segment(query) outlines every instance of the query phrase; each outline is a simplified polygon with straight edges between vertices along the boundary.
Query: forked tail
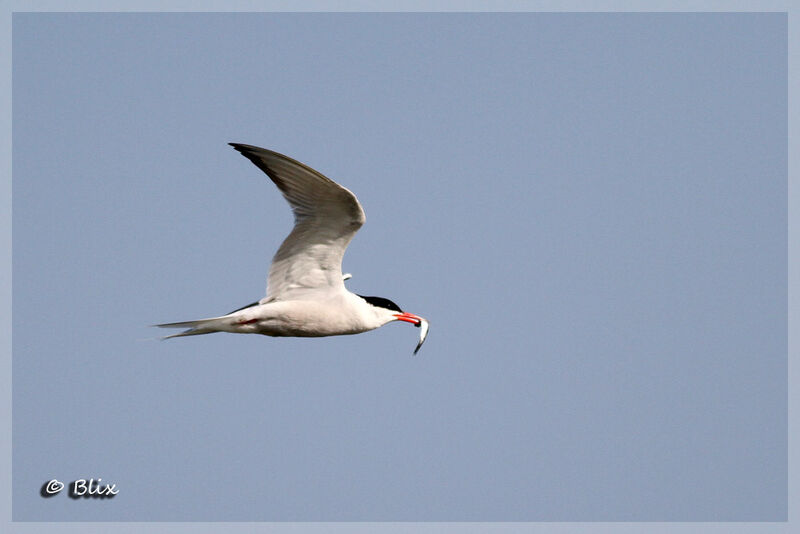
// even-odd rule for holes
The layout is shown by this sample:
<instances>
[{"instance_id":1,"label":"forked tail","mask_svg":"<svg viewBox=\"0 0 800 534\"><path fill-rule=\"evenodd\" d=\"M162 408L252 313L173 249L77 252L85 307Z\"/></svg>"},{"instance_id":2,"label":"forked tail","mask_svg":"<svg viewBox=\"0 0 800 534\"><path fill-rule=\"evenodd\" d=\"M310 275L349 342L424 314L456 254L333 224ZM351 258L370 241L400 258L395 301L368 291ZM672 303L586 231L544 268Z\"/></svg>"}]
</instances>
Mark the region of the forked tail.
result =
<instances>
[{"instance_id":1,"label":"forked tail","mask_svg":"<svg viewBox=\"0 0 800 534\"><path fill-rule=\"evenodd\" d=\"M221 317L182 322L159 324L154 326L161 328L187 328L182 332L162 337L162 339L168 339L177 337L207 334L217 332L224 331L222 327L226 324L226 316Z\"/></svg>"}]
</instances>

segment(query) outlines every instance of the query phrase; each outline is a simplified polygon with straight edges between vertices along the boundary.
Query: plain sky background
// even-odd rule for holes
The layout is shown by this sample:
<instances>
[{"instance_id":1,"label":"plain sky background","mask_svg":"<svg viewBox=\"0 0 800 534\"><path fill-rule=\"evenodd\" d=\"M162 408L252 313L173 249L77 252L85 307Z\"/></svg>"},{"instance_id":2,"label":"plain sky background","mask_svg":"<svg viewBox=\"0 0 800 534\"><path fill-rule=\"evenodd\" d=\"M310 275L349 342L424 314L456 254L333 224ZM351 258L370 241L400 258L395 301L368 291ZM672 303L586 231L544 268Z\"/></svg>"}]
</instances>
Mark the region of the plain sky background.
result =
<instances>
[{"instance_id":1,"label":"plain sky background","mask_svg":"<svg viewBox=\"0 0 800 534\"><path fill-rule=\"evenodd\" d=\"M778 521L787 519L787 121L787 18L776 14L15 14L13 30L13 344L13 511L15 520L252 520ZM417 357L411 357L418 330L395 324L360 336L300 340L219 334L159 343L148 324L217 315L262 297L268 261L291 227L290 210L266 176L230 148L229 140L265 146L299 159L356 192L369 219L344 257L352 291L388 297L431 320L431 335ZM105 501L39 497L42 482L90 477L116 483L121 494Z\"/></svg>"}]
</instances>

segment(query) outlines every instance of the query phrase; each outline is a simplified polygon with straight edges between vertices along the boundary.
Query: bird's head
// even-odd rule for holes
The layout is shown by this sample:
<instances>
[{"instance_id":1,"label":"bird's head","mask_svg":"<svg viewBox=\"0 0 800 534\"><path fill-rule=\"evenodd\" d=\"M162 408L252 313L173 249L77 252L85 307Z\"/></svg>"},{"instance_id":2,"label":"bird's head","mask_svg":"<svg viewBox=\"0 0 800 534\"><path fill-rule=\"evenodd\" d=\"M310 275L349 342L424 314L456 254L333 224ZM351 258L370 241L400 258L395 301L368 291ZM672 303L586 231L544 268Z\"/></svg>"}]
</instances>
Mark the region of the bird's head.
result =
<instances>
[{"instance_id":1,"label":"bird's head","mask_svg":"<svg viewBox=\"0 0 800 534\"><path fill-rule=\"evenodd\" d=\"M427 320L420 316L407 312L403 312L397 304L388 299L380 297L358 295L374 308L376 314L384 324L394 321L401 321L410 323L421 329L419 342L414 352L416 354L426 338L429 324Z\"/></svg>"}]
</instances>

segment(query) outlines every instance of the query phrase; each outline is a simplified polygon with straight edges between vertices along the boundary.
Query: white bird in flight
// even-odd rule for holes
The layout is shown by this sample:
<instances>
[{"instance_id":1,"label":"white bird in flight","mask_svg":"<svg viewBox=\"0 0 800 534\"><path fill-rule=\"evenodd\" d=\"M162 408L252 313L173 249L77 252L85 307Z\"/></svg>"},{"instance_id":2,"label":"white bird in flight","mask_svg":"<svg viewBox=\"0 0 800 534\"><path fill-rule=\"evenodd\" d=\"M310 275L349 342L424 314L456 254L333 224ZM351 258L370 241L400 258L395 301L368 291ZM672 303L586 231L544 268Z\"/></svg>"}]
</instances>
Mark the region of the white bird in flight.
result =
<instances>
[{"instance_id":1,"label":"white bird in flight","mask_svg":"<svg viewBox=\"0 0 800 534\"><path fill-rule=\"evenodd\" d=\"M293 229L273 258L268 274L266 297L220 317L155 325L164 328L184 328L188 329L163 339L219 332L246 333L276 336L314 337L355 334L375 329L394 321L408 322L420 328L420 338L414 354L418 352L427 335L429 324L425 318L401 310L398 305L386 298L356 295L345 288L344 283L351 275L342 273L342 261L345 250L355 234L365 221L364 211L353 193L304 164L273 151L245 144L229 143L270 177L291 206L295 221Z\"/></svg>"}]
</instances>

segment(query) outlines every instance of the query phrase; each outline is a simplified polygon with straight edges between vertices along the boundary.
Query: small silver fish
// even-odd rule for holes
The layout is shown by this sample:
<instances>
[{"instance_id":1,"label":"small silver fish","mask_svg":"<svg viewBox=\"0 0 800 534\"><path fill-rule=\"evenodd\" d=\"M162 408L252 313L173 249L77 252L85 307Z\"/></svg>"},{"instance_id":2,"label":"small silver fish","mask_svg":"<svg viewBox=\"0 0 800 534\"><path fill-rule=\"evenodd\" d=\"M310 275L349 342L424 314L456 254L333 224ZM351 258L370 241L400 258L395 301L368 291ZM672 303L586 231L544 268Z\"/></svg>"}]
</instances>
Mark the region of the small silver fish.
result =
<instances>
[{"instance_id":1,"label":"small silver fish","mask_svg":"<svg viewBox=\"0 0 800 534\"><path fill-rule=\"evenodd\" d=\"M429 329L429 322L425 319L420 317L420 323L416 325L420 330L420 337L419 342L413 353L415 356L423 344L427 336Z\"/></svg>"}]
</instances>

